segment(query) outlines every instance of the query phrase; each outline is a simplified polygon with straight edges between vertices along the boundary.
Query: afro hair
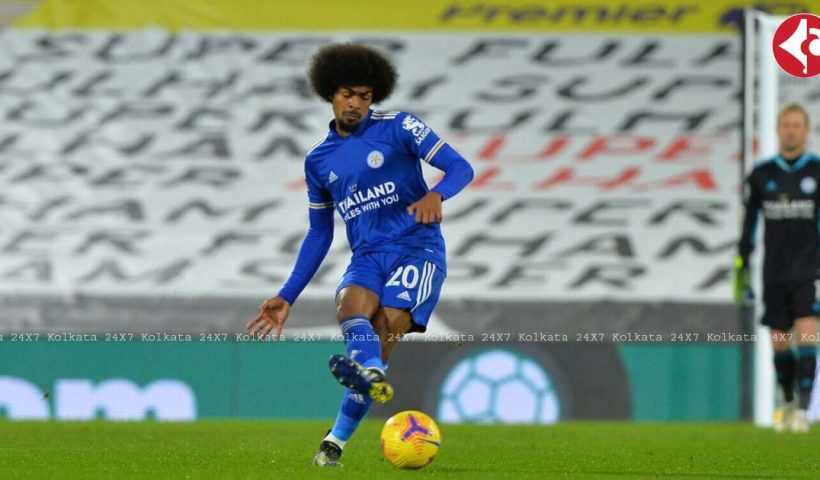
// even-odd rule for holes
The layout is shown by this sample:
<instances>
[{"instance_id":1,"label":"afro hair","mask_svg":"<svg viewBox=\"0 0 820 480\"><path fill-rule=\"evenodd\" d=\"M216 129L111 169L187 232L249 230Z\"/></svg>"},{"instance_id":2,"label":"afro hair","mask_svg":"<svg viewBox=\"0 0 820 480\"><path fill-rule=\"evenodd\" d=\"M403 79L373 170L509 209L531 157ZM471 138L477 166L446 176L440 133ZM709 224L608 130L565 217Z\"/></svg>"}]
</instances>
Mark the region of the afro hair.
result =
<instances>
[{"instance_id":1,"label":"afro hair","mask_svg":"<svg viewBox=\"0 0 820 480\"><path fill-rule=\"evenodd\" d=\"M398 75L394 66L384 55L372 48L358 44L345 43L328 45L319 50L313 58L309 71L309 77L312 87L316 94L327 102L331 102L334 95L340 87L368 86L373 89L373 103L377 104L389 97L392 93L396 84Z\"/></svg>"}]
</instances>

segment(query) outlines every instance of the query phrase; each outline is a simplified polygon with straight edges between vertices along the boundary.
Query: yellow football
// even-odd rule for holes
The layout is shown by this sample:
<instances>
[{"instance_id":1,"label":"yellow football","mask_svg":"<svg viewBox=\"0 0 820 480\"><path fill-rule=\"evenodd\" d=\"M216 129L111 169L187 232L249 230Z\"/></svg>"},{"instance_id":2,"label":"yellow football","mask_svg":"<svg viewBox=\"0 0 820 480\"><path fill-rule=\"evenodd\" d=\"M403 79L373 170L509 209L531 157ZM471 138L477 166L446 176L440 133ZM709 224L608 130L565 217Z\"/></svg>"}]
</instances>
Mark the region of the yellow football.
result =
<instances>
[{"instance_id":1,"label":"yellow football","mask_svg":"<svg viewBox=\"0 0 820 480\"><path fill-rule=\"evenodd\" d=\"M381 449L386 459L395 466L404 469L420 469L431 463L437 454L441 444L441 436L439 428L435 421L424 412L409 410L397 413L386 421L381 433Z\"/></svg>"}]
</instances>

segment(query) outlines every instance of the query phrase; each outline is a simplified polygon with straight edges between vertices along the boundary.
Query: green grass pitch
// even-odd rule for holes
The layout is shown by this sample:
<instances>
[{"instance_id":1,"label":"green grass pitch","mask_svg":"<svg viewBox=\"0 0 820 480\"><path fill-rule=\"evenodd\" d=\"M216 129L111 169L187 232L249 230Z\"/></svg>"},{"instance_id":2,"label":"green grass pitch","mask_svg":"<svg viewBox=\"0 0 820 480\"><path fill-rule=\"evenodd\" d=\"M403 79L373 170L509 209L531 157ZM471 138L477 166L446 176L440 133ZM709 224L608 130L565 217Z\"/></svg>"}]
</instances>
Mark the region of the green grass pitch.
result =
<instances>
[{"instance_id":1,"label":"green grass pitch","mask_svg":"<svg viewBox=\"0 0 820 480\"><path fill-rule=\"evenodd\" d=\"M735 478L820 478L820 426L808 434L778 434L742 423L676 424L651 424L608 422L568 422L552 426L514 426L442 425L443 446L433 464L420 471L401 471L384 461L377 445L381 421L365 421L345 451L341 469L318 469L310 463L329 422L301 421L201 421L187 424L94 422L90 423L22 422L0 421L0 478L165 479L291 479L336 478L353 479L412 478L461 479L484 478L536 479L551 478L581 479L616 478Z\"/></svg>"}]
</instances>

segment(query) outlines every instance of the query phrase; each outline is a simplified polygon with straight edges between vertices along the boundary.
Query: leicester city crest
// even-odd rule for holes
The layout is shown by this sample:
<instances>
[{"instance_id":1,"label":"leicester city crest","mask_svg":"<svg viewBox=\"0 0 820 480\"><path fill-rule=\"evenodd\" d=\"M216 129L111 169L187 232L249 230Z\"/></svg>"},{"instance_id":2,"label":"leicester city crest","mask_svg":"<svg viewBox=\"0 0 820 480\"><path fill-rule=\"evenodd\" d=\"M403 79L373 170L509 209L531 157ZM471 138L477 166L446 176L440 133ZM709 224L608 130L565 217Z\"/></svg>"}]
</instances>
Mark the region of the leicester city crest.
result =
<instances>
[{"instance_id":1,"label":"leicester city crest","mask_svg":"<svg viewBox=\"0 0 820 480\"><path fill-rule=\"evenodd\" d=\"M816 180L812 177L805 177L800 181L800 186L802 191L807 194L811 194L815 192L817 187Z\"/></svg>"},{"instance_id":2,"label":"leicester city crest","mask_svg":"<svg viewBox=\"0 0 820 480\"><path fill-rule=\"evenodd\" d=\"M379 168L383 165L384 161L384 156L379 150L374 150L369 153L367 157L367 163L370 167L375 169Z\"/></svg>"}]
</instances>

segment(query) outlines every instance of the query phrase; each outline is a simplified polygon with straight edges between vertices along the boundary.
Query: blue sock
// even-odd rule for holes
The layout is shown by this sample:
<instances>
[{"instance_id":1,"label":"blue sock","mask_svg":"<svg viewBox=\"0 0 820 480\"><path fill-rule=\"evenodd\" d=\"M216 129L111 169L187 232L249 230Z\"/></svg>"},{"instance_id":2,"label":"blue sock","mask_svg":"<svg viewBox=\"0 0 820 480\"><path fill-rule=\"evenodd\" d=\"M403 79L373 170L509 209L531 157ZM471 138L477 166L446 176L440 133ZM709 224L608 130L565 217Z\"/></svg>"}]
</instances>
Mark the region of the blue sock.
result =
<instances>
[{"instance_id":1,"label":"blue sock","mask_svg":"<svg viewBox=\"0 0 820 480\"><path fill-rule=\"evenodd\" d=\"M366 415L373 402L369 396L359 394L347 388L344 394L339 412L330 433L337 439L346 443L357 429L361 421ZM387 369L386 363L383 369ZM344 448L344 445L339 446Z\"/></svg>"},{"instance_id":2,"label":"blue sock","mask_svg":"<svg viewBox=\"0 0 820 480\"><path fill-rule=\"evenodd\" d=\"M330 434L346 443L356 430L372 404L372 400L369 396L360 394L349 389L345 391L340 409Z\"/></svg>"},{"instance_id":3,"label":"blue sock","mask_svg":"<svg viewBox=\"0 0 820 480\"><path fill-rule=\"evenodd\" d=\"M383 370L384 366L381 359L382 352L380 339L374 330L368 318L363 316L356 316L343 319L340 323L346 346L348 355L365 367L375 367Z\"/></svg>"},{"instance_id":4,"label":"blue sock","mask_svg":"<svg viewBox=\"0 0 820 480\"><path fill-rule=\"evenodd\" d=\"M797 353L797 380L799 396L799 408L803 409L807 409L810 402L811 392L813 387L816 370L816 346L798 346Z\"/></svg>"}]
</instances>

